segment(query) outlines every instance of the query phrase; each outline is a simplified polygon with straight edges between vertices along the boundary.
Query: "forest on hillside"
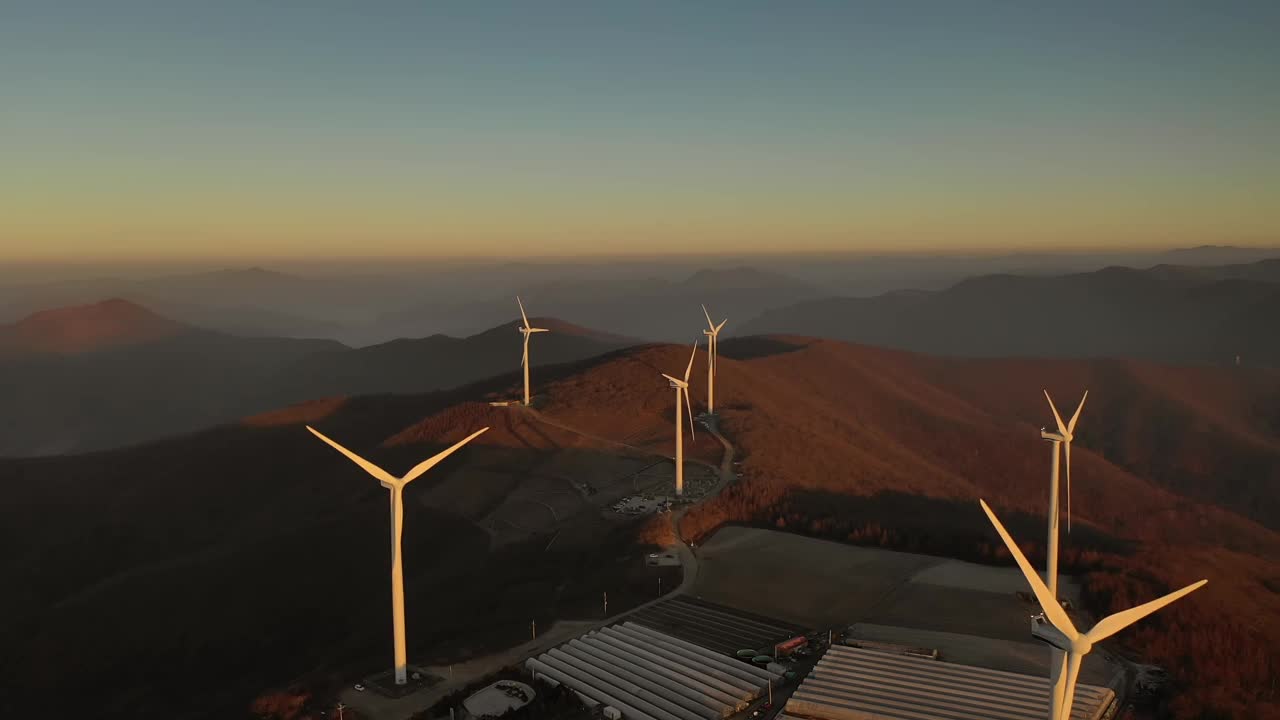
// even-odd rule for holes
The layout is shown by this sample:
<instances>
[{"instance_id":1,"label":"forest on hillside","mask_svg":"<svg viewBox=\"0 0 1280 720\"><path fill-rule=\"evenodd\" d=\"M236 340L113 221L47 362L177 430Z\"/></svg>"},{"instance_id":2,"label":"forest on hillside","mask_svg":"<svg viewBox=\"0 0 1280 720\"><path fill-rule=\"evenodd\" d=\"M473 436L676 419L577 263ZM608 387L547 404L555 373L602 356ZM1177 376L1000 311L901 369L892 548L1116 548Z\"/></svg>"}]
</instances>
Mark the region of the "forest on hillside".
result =
<instances>
[{"instance_id":1,"label":"forest on hillside","mask_svg":"<svg viewBox=\"0 0 1280 720\"><path fill-rule=\"evenodd\" d=\"M1012 559L973 501L971 512L958 508L966 503L883 493L872 498L792 489L768 482L746 482L733 485L716 498L691 510L683 519L681 531L685 539L700 543L720 527L731 523L770 528L851 544L947 557L992 565L1012 565ZM1280 659L1271 640L1245 623L1198 603L1175 603L1110 641L1109 646L1130 658L1165 668L1172 680L1161 694L1148 699L1135 717L1163 720L1280 719L1280 694L1276 685ZM1143 547L1077 527L1070 546L1063 549L1060 559L1061 571L1081 578L1085 609L1096 618L1134 606L1176 589L1165 577L1169 567L1178 565L1158 548ZM1005 520L1012 535L1026 538L1043 529L1043 519L1014 514ZM1021 542L1020 547L1033 564L1044 564L1044 544ZM952 522L939 524L938 518L951 518Z\"/></svg>"}]
</instances>

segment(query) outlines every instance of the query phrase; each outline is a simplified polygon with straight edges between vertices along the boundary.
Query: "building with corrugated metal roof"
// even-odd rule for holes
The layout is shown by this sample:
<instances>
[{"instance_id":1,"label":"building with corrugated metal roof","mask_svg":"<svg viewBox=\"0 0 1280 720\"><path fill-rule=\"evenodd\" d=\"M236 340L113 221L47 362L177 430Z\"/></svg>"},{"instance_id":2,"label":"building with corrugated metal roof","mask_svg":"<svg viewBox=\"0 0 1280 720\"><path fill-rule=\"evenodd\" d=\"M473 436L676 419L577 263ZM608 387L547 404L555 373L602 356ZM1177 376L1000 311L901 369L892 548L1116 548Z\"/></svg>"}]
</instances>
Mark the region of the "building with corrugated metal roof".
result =
<instances>
[{"instance_id":1,"label":"building with corrugated metal roof","mask_svg":"<svg viewBox=\"0 0 1280 720\"><path fill-rule=\"evenodd\" d=\"M719 720L742 710L768 690L769 682L778 683L782 676L631 621L588 633L525 662L525 666L536 678L553 680L570 688L589 701L617 709L626 720Z\"/></svg>"},{"instance_id":2,"label":"building with corrugated metal roof","mask_svg":"<svg viewBox=\"0 0 1280 720\"><path fill-rule=\"evenodd\" d=\"M840 645L831 647L789 699L780 717L795 720L1043 720L1048 712L1050 683L1047 677L1019 674ZM1107 688L1077 684L1071 720L1106 720L1116 713L1115 693Z\"/></svg>"}]
</instances>

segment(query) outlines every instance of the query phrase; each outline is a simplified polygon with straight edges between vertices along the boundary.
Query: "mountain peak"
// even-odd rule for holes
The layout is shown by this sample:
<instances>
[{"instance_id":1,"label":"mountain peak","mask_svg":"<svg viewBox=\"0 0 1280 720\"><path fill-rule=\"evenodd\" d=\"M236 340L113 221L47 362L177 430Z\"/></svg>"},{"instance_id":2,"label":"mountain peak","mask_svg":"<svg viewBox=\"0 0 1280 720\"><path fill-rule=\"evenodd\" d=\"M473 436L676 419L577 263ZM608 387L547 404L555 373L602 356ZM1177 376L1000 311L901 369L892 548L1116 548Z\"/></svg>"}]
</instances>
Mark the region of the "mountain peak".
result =
<instances>
[{"instance_id":1,"label":"mountain peak","mask_svg":"<svg viewBox=\"0 0 1280 720\"><path fill-rule=\"evenodd\" d=\"M0 327L0 348L25 352L71 354L101 350L152 341L187 331L188 326L160 315L138 304L123 298L112 298L97 303L46 310L35 313L14 324Z\"/></svg>"}]
</instances>

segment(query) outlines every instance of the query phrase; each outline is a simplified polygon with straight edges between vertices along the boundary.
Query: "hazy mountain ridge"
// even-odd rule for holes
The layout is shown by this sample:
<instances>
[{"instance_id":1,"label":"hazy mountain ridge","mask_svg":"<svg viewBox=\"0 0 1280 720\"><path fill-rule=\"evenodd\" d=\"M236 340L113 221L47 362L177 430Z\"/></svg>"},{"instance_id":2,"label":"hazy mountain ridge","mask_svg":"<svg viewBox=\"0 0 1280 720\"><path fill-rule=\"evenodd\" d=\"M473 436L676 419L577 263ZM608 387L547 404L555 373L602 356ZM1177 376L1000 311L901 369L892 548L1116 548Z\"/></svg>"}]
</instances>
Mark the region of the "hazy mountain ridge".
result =
<instances>
[{"instance_id":1,"label":"hazy mountain ridge","mask_svg":"<svg viewBox=\"0 0 1280 720\"><path fill-rule=\"evenodd\" d=\"M104 322L101 305L42 313L17 325L25 333L0 333L0 387L8 401L0 406L0 456L47 455L106 449L196 430L293 403L337 395L428 392L519 371L520 337L515 328L518 316L505 325L468 338L436 336L353 349L334 341L237 336L181 325L125 300L103 304L117 322ZM531 350L534 383L545 366L591 357L637 341L550 319L537 319L553 331L534 338ZM7 336L39 339L39 348L65 336L64 328L88 329L94 346L75 345L79 353L3 352Z\"/></svg>"},{"instance_id":2,"label":"hazy mountain ridge","mask_svg":"<svg viewBox=\"0 0 1280 720\"><path fill-rule=\"evenodd\" d=\"M1051 357L1125 356L1181 362L1232 363L1238 354L1245 363L1273 365L1280 363L1280 343L1263 318L1274 308L1280 308L1280 260L1266 260L1251 264L1204 268L1163 265L1143 270L1112 266L1094 272L1045 277L990 275L963 280L948 289L930 293L888 294L870 298L835 298L802 303L765 313L738 329L741 334L796 333L938 354L996 357L1005 355Z\"/></svg>"},{"instance_id":3,"label":"hazy mountain ridge","mask_svg":"<svg viewBox=\"0 0 1280 720\"><path fill-rule=\"evenodd\" d=\"M90 275L71 269L62 270L63 279L31 280L58 271L33 267L20 274L0 273L0 323L15 321L42 309L97 302L108 297L123 297L181 322L238 335L333 338L348 345L364 346L402 337L418 337L439 333L464 336L482 331L506 319L513 295L547 298L535 312L602 329L649 339L682 340L677 329L687 321L687 308L665 310L661 297L673 285L690 290L687 301L696 304L721 305L737 326L768 309L825 296L871 297L900 290L943 290L966 278L999 273L1038 276L1095 271L1107 266L1202 265L1244 264L1280 256L1280 248L1206 247L1170 251L980 254L792 254L659 258L555 260L309 264L285 270L257 267L165 271L122 265ZM659 295L647 315L619 307L611 314L592 311L592 300L630 295L639 302ZM704 291L726 291L720 298Z\"/></svg>"},{"instance_id":4,"label":"hazy mountain ridge","mask_svg":"<svg viewBox=\"0 0 1280 720\"><path fill-rule=\"evenodd\" d=\"M676 280L653 277L616 279L570 278L523 286L517 291L530 312L561 318L586 326L650 341L681 342L700 338L705 325L699 306L704 304L721 318L732 311L732 318L739 322L764 310L801 300L826 295L825 291L785 275L747 267L705 268ZM411 330L435 327L451 334L474 331L478 322L487 328L510 314L514 297L495 297L488 300L463 304L430 304L381 316L379 324Z\"/></svg>"}]
</instances>

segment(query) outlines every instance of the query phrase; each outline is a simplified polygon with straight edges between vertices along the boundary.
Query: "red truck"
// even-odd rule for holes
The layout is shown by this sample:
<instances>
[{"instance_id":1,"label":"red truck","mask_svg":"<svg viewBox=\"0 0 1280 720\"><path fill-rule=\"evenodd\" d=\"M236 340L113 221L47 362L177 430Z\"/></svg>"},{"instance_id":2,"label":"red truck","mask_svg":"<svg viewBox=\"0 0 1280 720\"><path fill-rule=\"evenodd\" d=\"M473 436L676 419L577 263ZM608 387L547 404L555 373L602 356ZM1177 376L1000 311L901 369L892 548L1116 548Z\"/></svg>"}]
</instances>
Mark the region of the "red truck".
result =
<instances>
[{"instance_id":1,"label":"red truck","mask_svg":"<svg viewBox=\"0 0 1280 720\"><path fill-rule=\"evenodd\" d=\"M807 639L803 636L797 636L782 642L775 645L775 654L783 656L788 656L797 650L804 647L808 644Z\"/></svg>"}]
</instances>

